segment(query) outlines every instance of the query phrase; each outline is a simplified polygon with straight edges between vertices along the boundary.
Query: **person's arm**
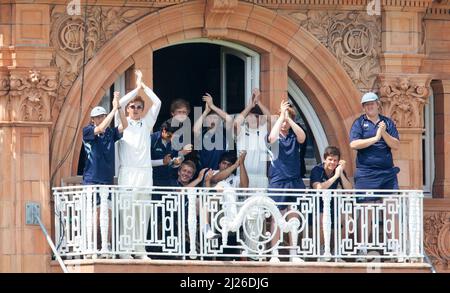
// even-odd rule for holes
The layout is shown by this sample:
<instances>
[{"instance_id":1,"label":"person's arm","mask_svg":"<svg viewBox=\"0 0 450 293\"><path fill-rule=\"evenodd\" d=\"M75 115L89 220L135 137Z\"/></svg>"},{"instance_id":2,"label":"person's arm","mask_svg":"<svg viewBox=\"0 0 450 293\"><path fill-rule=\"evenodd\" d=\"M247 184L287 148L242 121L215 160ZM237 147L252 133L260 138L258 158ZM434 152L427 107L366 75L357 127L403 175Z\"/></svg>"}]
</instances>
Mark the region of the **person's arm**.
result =
<instances>
[{"instance_id":1,"label":"person's arm","mask_svg":"<svg viewBox=\"0 0 450 293\"><path fill-rule=\"evenodd\" d=\"M257 95L255 99L256 99L256 103L259 107L261 110L267 121L268 129L271 129L271 122L272 124L271 118L271 114L268 108L261 102L259 98L261 96Z\"/></svg>"},{"instance_id":2,"label":"person's arm","mask_svg":"<svg viewBox=\"0 0 450 293\"><path fill-rule=\"evenodd\" d=\"M324 182L320 182L319 179L320 178L319 174L315 174L317 173L316 171L317 169L312 171L311 174L311 178L312 184L313 189L327 189L332 185L333 185L335 181L339 179L342 168L338 168L340 167L338 166L335 171L335 174L330 178Z\"/></svg>"},{"instance_id":3,"label":"person's arm","mask_svg":"<svg viewBox=\"0 0 450 293\"><path fill-rule=\"evenodd\" d=\"M161 107L161 101L153 91L147 86L142 82L142 86L144 90L144 91L152 104L152 105L148 110L146 106L147 112L144 112L143 115L144 119L150 127L152 129L155 123Z\"/></svg>"},{"instance_id":4,"label":"person's arm","mask_svg":"<svg viewBox=\"0 0 450 293\"><path fill-rule=\"evenodd\" d=\"M219 115L225 122L225 124L227 127L233 123L233 119L232 116L231 116L220 108L215 105L214 105L212 97L209 93L206 93L204 97L203 95L203 101L205 101L208 105L210 109Z\"/></svg>"},{"instance_id":5,"label":"person's arm","mask_svg":"<svg viewBox=\"0 0 450 293\"><path fill-rule=\"evenodd\" d=\"M276 142L279 138L279 134L281 129L281 126L285 119L286 115L286 111L289 106L288 102L283 100L281 103L280 108L280 115L273 126L268 137L268 142L272 144L272 143Z\"/></svg>"},{"instance_id":6,"label":"person's arm","mask_svg":"<svg viewBox=\"0 0 450 293\"><path fill-rule=\"evenodd\" d=\"M376 135L373 137L365 139L358 139L351 141L350 146L352 149L357 150L366 148L374 144L380 140L381 136L381 130L382 129L378 128Z\"/></svg>"},{"instance_id":7,"label":"person's arm","mask_svg":"<svg viewBox=\"0 0 450 293\"><path fill-rule=\"evenodd\" d=\"M249 184L249 180L247 172L245 166L244 162L245 162L246 153L244 150L240 155L239 159L240 177L240 182L239 187L244 188L248 188Z\"/></svg>"},{"instance_id":8,"label":"person's arm","mask_svg":"<svg viewBox=\"0 0 450 293\"><path fill-rule=\"evenodd\" d=\"M306 139L306 135L302 128L297 124L288 116L287 115L288 119L287 120L291 127L293 131L296 136L297 142L301 144L304 143L305 139Z\"/></svg>"},{"instance_id":9,"label":"person's arm","mask_svg":"<svg viewBox=\"0 0 450 293\"><path fill-rule=\"evenodd\" d=\"M379 123L378 127L381 128L381 136L389 147L394 150L397 150L399 147L400 143L398 139L392 136L388 133L386 129L387 127L384 121L383 121Z\"/></svg>"},{"instance_id":10,"label":"person's arm","mask_svg":"<svg viewBox=\"0 0 450 293\"><path fill-rule=\"evenodd\" d=\"M250 111L256 104L255 102L257 101L255 100L256 94L256 90L258 89L254 89L252 95L252 101L246 106L242 112L237 115L236 116L233 122L233 126L236 134L236 136L238 136L240 132L242 123L243 123L246 117Z\"/></svg>"},{"instance_id":11,"label":"person's arm","mask_svg":"<svg viewBox=\"0 0 450 293\"><path fill-rule=\"evenodd\" d=\"M117 91L115 91L114 94L113 103L112 101L113 107L113 109L116 108L120 119L120 123L118 127L118 129L119 133L123 133L123 132L128 126L128 121L126 117L125 116L124 111L120 105L119 101L119 97L120 93Z\"/></svg>"},{"instance_id":12,"label":"person's arm","mask_svg":"<svg viewBox=\"0 0 450 293\"><path fill-rule=\"evenodd\" d=\"M209 168L205 168L203 169L199 172L199 173L198 177L192 181L188 184L187 183L186 187L194 187L198 185L203 179L203 177L205 173L208 169Z\"/></svg>"},{"instance_id":13,"label":"person's arm","mask_svg":"<svg viewBox=\"0 0 450 293\"><path fill-rule=\"evenodd\" d=\"M194 136L194 137L198 137L201 135L202 131L203 122L206 117L209 113L211 111L207 103L205 106L205 109L202 114L199 118L194 124L193 130Z\"/></svg>"},{"instance_id":14,"label":"person's arm","mask_svg":"<svg viewBox=\"0 0 450 293\"><path fill-rule=\"evenodd\" d=\"M184 146L183 147L179 152L178 150L178 156L182 156L183 157L187 155L192 152L193 146L192 144L188 144Z\"/></svg>"},{"instance_id":15,"label":"person's arm","mask_svg":"<svg viewBox=\"0 0 450 293\"><path fill-rule=\"evenodd\" d=\"M163 166L164 164L163 159L156 159L158 160L153 160L151 161L152 167L156 167Z\"/></svg>"},{"instance_id":16,"label":"person's arm","mask_svg":"<svg viewBox=\"0 0 450 293\"><path fill-rule=\"evenodd\" d=\"M214 170L210 169L206 174L204 183L205 185L205 187L211 187L211 179L214 175Z\"/></svg>"},{"instance_id":17,"label":"person's arm","mask_svg":"<svg viewBox=\"0 0 450 293\"><path fill-rule=\"evenodd\" d=\"M94 128L94 134L96 135L102 133L104 133L106 129L110 124L114 117L114 116L118 110L119 105L118 101L118 97L115 96L113 102L113 108L112 110L101 123ZM128 125L127 122L126 125ZM120 127L119 130L120 132Z\"/></svg>"},{"instance_id":18,"label":"person's arm","mask_svg":"<svg viewBox=\"0 0 450 293\"><path fill-rule=\"evenodd\" d=\"M171 155L172 154L166 154L163 159L160 159L152 160L152 167L164 166L168 165L171 160L172 160Z\"/></svg>"},{"instance_id":19,"label":"person's arm","mask_svg":"<svg viewBox=\"0 0 450 293\"><path fill-rule=\"evenodd\" d=\"M236 116L233 122L233 126L235 131L236 136L239 136L241 130L241 126L244 122L245 118L248 114L250 110L254 107L254 103L252 102L246 106L242 112L237 115Z\"/></svg>"},{"instance_id":20,"label":"person's arm","mask_svg":"<svg viewBox=\"0 0 450 293\"><path fill-rule=\"evenodd\" d=\"M214 184L216 184L221 181L229 177L239 166L239 160L237 160L234 164L224 170L220 171L214 175L211 179L211 183Z\"/></svg>"},{"instance_id":21,"label":"person's arm","mask_svg":"<svg viewBox=\"0 0 450 293\"><path fill-rule=\"evenodd\" d=\"M349 180L345 172L346 161L345 160L341 160L339 161L339 165L341 168L341 173L340 177L343 189L352 189L353 187L352 183Z\"/></svg>"}]
</instances>

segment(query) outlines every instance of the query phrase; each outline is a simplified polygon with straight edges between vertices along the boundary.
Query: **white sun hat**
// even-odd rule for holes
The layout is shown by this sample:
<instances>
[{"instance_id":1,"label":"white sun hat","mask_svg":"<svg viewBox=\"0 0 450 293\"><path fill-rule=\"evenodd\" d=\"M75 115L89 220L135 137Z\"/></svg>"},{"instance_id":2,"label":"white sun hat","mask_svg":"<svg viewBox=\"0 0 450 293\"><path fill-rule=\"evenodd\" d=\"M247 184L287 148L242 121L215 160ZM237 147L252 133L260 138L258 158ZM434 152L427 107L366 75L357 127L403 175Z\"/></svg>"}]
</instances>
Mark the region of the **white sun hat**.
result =
<instances>
[{"instance_id":1,"label":"white sun hat","mask_svg":"<svg viewBox=\"0 0 450 293\"><path fill-rule=\"evenodd\" d=\"M362 97L361 100L361 104L363 104L367 102L370 102L378 100L378 96L375 93L371 92L367 92L369 93L365 93Z\"/></svg>"},{"instance_id":2,"label":"white sun hat","mask_svg":"<svg viewBox=\"0 0 450 293\"><path fill-rule=\"evenodd\" d=\"M91 111L90 116L92 117L96 117L102 115L107 115L107 114L106 110L102 107L101 106L98 106L94 107Z\"/></svg>"}]
</instances>

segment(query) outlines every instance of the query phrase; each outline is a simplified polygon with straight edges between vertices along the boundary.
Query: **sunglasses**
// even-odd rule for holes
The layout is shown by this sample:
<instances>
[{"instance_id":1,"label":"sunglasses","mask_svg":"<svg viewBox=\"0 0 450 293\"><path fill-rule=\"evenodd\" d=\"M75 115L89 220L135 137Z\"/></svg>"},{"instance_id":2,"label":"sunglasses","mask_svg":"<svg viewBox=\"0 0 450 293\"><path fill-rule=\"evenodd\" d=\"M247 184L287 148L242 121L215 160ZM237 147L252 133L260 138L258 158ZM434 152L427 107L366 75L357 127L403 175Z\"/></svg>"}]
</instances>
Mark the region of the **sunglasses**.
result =
<instances>
[{"instance_id":1,"label":"sunglasses","mask_svg":"<svg viewBox=\"0 0 450 293\"><path fill-rule=\"evenodd\" d=\"M134 110L135 109L139 110L143 109L143 106L139 105L138 106L134 105L131 105L128 107Z\"/></svg>"}]
</instances>

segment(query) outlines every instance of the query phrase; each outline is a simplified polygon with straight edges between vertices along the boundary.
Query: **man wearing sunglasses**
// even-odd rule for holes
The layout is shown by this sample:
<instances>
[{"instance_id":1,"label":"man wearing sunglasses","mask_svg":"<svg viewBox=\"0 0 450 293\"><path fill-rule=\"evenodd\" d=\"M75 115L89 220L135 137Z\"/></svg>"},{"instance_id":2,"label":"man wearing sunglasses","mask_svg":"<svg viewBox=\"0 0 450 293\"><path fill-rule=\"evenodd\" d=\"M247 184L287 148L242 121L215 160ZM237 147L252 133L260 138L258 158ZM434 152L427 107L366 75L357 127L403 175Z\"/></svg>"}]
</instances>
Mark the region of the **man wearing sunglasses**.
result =
<instances>
[{"instance_id":1,"label":"man wearing sunglasses","mask_svg":"<svg viewBox=\"0 0 450 293\"><path fill-rule=\"evenodd\" d=\"M137 187L149 187L153 186L150 136L161 107L161 101L152 90L142 82L142 71L136 70L136 83L137 87L120 99L120 105L125 108L127 114L128 128L124 131L123 136L119 143L119 172L118 181L119 185ZM124 217L132 215L131 208L122 212L122 220L120 221L121 235L125 235L133 239L132 231L133 227L129 228L125 228L124 221ZM148 259L144 245L131 245L136 253L136 258L143 259ZM150 195L137 192L133 194L133 201L150 199ZM136 207L135 216L135 223L134 228L139 229L140 210ZM135 231L140 235L147 235L148 220L143 231ZM141 87L145 92L144 98L137 94ZM120 258L131 259L132 255L126 254Z\"/></svg>"}]
</instances>

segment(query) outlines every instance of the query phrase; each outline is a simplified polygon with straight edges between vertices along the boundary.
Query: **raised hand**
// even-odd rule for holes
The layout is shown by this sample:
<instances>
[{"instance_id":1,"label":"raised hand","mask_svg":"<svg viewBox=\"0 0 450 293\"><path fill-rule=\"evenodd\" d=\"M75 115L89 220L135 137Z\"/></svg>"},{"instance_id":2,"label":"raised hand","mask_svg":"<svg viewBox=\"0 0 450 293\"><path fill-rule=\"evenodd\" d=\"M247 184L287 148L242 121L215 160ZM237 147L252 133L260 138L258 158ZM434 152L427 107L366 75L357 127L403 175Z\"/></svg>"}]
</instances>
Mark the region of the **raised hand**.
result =
<instances>
[{"instance_id":1,"label":"raised hand","mask_svg":"<svg viewBox=\"0 0 450 293\"><path fill-rule=\"evenodd\" d=\"M254 88L256 89L253 89L252 94L253 100L252 98L253 106L257 105L260 102L259 98L260 100L260 90L258 88Z\"/></svg>"},{"instance_id":2,"label":"raised hand","mask_svg":"<svg viewBox=\"0 0 450 293\"><path fill-rule=\"evenodd\" d=\"M210 170L206 173L205 179L205 183L208 183L205 185L208 185L209 184L211 180L214 175L214 171L212 169L208 169Z\"/></svg>"},{"instance_id":3,"label":"raised hand","mask_svg":"<svg viewBox=\"0 0 450 293\"><path fill-rule=\"evenodd\" d=\"M212 96L208 93L205 93L205 94L202 99L206 104L208 106L210 107L208 108L213 108L211 107L215 104L213 104L213 100Z\"/></svg>"},{"instance_id":4,"label":"raised hand","mask_svg":"<svg viewBox=\"0 0 450 293\"><path fill-rule=\"evenodd\" d=\"M384 121L382 121L378 124L378 128L380 128L382 132L382 134L385 132L387 127Z\"/></svg>"},{"instance_id":5,"label":"raised hand","mask_svg":"<svg viewBox=\"0 0 450 293\"><path fill-rule=\"evenodd\" d=\"M185 155L190 154L188 153L192 152L193 146L192 144L188 144L184 146L181 151L182 154Z\"/></svg>"},{"instance_id":6,"label":"raised hand","mask_svg":"<svg viewBox=\"0 0 450 293\"><path fill-rule=\"evenodd\" d=\"M112 100L113 109L118 109L120 105L119 103L119 99L120 93L117 91L116 90L113 94L113 102Z\"/></svg>"},{"instance_id":7,"label":"raised hand","mask_svg":"<svg viewBox=\"0 0 450 293\"><path fill-rule=\"evenodd\" d=\"M170 154L166 154L168 155L164 156L163 160L163 164L164 166L168 165L171 160L172 159Z\"/></svg>"},{"instance_id":8,"label":"raised hand","mask_svg":"<svg viewBox=\"0 0 450 293\"><path fill-rule=\"evenodd\" d=\"M247 152L245 151L240 151L238 160L238 164L240 165L244 164L245 159Z\"/></svg>"},{"instance_id":9,"label":"raised hand","mask_svg":"<svg viewBox=\"0 0 450 293\"><path fill-rule=\"evenodd\" d=\"M343 174L342 173L343 169L341 165L338 165L335 170L335 175L339 177Z\"/></svg>"},{"instance_id":10,"label":"raised hand","mask_svg":"<svg viewBox=\"0 0 450 293\"><path fill-rule=\"evenodd\" d=\"M142 86L142 72L139 70L135 70L136 80L136 84L137 88L141 88Z\"/></svg>"},{"instance_id":11,"label":"raised hand","mask_svg":"<svg viewBox=\"0 0 450 293\"><path fill-rule=\"evenodd\" d=\"M290 116L288 114L287 116L287 111L290 105L288 101L286 100L282 100L281 104L280 105L280 116L283 116L285 118Z\"/></svg>"},{"instance_id":12,"label":"raised hand","mask_svg":"<svg viewBox=\"0 0 450 293\"><path fill-rule=\"evenodd\" d=\"M340 159L339 164L342 168L342 172L343 171L345 170L346 162L345 160L341 160Z\"/></svg>"},{"instance_id":13,"label":"raised hand","mask_svg":"<svg viewBox=\"0 0 450 293\"><path fill-rule=\"evenodd\" d=\"M202 177L206 174L204 173L210 168L203 168L203 169L199 171L198 179L199 178L204 178Z\"/></svg>"},{"instance_id":14,"label":"raised hand","mask_svg":"<svg viewBox=\"0 0 450 293\"><path fill-rule=\"evenodd\" d=\"M383 121L378 124L378 128L376 134L377 141L378 140L380 140L382 136L383 132L384 134L386 130L386 125Z\"/></svg>"}]
</instances>

